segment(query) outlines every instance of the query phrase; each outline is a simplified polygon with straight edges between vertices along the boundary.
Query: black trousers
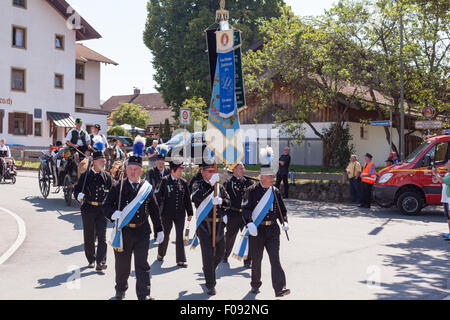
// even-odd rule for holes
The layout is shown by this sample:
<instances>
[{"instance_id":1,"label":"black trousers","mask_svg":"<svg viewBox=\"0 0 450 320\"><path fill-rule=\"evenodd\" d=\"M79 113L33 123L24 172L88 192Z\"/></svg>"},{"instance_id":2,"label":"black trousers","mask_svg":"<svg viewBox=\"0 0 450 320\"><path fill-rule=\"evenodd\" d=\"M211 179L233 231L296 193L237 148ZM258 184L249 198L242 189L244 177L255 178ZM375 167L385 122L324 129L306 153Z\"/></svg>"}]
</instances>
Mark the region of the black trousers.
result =
<instances>
[{"instance_id":1,"label":"black trousers","mask_svg":"<svg viewBox=\"0 0 450 320\"><path fill-rule=\"evenodd\" d=\"M361 206L370 208L372 196L372 192L373 184L364 182L361 182Z\"/></svg>"},{"instance_id":2,"label":"black trousers","mask_svg":"<svg viewBox=\"0 0 450 320\"><path fill-rule=\"evenodd\" d=\"M228 215L228 220L226 225L225 242L226 246L225 250L224 259L228 259L233 249L236 238L239 232L244 228L245 224L241 216L239 215ZM244 260L244 264L251 264L251 256L250 251L246 260Z\"/></svg>"},{"instance_id":3,"label":"black trousers","mask_svg":"<svg viewBox=\"0 0 450 320\"><path fill-rule=\"evenodd\" d=\"M288 182L288 175L281 174L277 174L275 186L276 188L280 189L281 181L283 182L284 190L284 197L287 198L288 198L289 183Z\"/></svg>"},{"instance_id":4,"label":"black trousers","mask_svg":"<svg viewBox=\"0 0 450 320\"><path fill-rule=\"evenodd\" d=\"M158 247L158 254L163 258L166 254L168 245L170 238L170 233L172 229L173 225L175 225L176 235L176 263L183 262L187 262L186 258L184 244L183 234L185 222L185 218L184 215L180 217L166 217L163 215L161 220L163 225L164 233L164 239L162 243Z\"/></svg>"},{"instance_id":5,"label":"black trousers","mask_svg":"<svg viewBox=\"0 0 450 320\"><path fill-rule=\"evenodd\" d=\"M360 188L361 180L357 178L351 178L350 180L349 178L349 183L351 199L352 202L356 202L359 203L360 201Z\"/></svg>"},{"instance_id":6,"label":"black trousers","mask_svg":"<svg viewBox=\"0 0 450 320\"><path fill-rule=\"evenodd\" d=\"M203 270L206 283L206 287L209 289L214 288L216 284L216 276L215 271L217 267L222 260L224 255L225 249L224 224L221 222L216 224L216 246L215 251L212 246L212 242L211 223L203 221L200 225L197 231L197 235L199 239L201 248L203 266Z\"/></svg>"},{"instance_id":7,"label":"black trousers","mask_svg":"<svg viewBox=\"0 0 450 320\"><path fill-rule=\"evenodd\" d=\"M115 290L117 291L124 292L128 289L128 280L131 269L131 258L134 253L134 259L136 279L136 293L138 297L150 295L150 266L147 261L148 255L150 236L150 226L148 222L141 226L136 228L130 228L126 227L122 229L123 248L123 252L114 251L115 257L116 283Z\"/></svg>"},{"instance_id":8,"label":"black trousers","mask_svg":"<svg viewBox=\"0 0 450 320\"><path fill-rule=\"evenodd\" d=\"M280 246L280 229L277 223L269 226L258 226L258 233L257 237L249 236L249 249L251 252L252 258L251 281L251 287L258 288L262 285L261 276L261 265L264 249L265 248L269 256L271 271L272 285L275 292L276 293L282 290L286 285L286 281L285 274L281 266L279 254Z\"/></svg>"},{"instance_id":9,"label":"black trousers","mask_svg":"<svg viewBox=\"0 0 450 320\"><path fill-rule=\"evenodd\" d=\"M107 248L106 237L107 221L101 208L85 204L82 209L82 215L84 243L84 248L86 257L89 263L95 262L96 260L97 264L102 263L106 263L106 256ZM95 246L95 242L96 238L98 243L96 253Z\"/></svg>"}]
</instances>

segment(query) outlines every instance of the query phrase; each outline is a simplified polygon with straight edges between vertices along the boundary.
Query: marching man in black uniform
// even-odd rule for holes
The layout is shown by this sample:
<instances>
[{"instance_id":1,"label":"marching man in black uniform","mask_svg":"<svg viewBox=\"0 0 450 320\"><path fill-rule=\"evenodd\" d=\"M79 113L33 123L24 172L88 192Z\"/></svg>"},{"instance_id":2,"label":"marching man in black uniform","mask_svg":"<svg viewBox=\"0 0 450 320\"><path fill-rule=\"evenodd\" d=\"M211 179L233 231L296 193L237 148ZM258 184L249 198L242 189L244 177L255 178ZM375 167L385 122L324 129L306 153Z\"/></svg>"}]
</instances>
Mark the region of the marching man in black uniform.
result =
<instances>
[{"instance_id":1,"label":"marching man in black uniform","mask_svg":"<svg viewBox=\"0 0 450 320\"><path fill-rule=\"evenodd\" d=\"M239 163L233 170L233 175L224 185L227 192L230 197L231 202L231 206L227 211L228 222L226 226L226 246L224 258L224 262L227 263L233 248L237 234L246 225L242 215L242 200L246 190L253 185L252 181L244 176L245 168L243 164ZM250 268L251 264L251 260L250 255L244 262L244 267Z\"/></svg>"},{"instance_id":2,"label":"marching man in black uniform","mask_svg":"<svg viewBox=\"0 0 450 320\"><path fill-rule=\"evenodd\" d=\"M170 164L170 175L163 177L156 191L156 197L160 206L161 218L164 231L164 241L159 244L157 260L162 261L167 251L170 233L173 225L175 223L176 237L176 262L179 267L187 267L183 235L186 213L187 215L187 220L191 221L193 215L193 211L189 188L187 182L181 176L185 166L181 163L171 161Z\"/></svg>"},{"instance_id":3,"label":"marching man in black uniform","mask_svg":"<svg viewBox=\"0 0 450 320\"><path fill-rule=\"evenodd\" d=\"M160 182L161 182L162 178L170 174L169 170L165 168L165 156L167 153L167 146L165 145L161 145L160 150L157 156L156 157L156 166L154 167L149 169L146 174L146 179L152 186L152 187L156 189Z\"/></svg>"},{"instance_id":4,"label":"marching man in black uniform","mask_svg":"<svg viewBox=\"0 0 450 320\"><path fill-rule=\"evenodd\" d=\"M219 181L219 175L215 173L214 164L202 163L201 172L203 179L195 182L193 186L192 195L192 200L197 210L197 224L196 237L193 241L192 248L195 248L199 239L202 253L203 270L205 278L207 291L208 295L216 295L215 287L216 283L216 279L215 270L223 258L225 249L225 243L224 230L227 220L225 208L229 207L230 203L229 197L224 187L218 184L218 194L214 198L214 187ZM216 205L216 225L215 248L213 248L212 236L213 224L213 209L212 205Z\"/></svg>"},{"instance_id":5,"label":"marching man in black uniform","mask_svg":"<svg viewBox=\"0 0 450 320\"><path fill-rule=\"evenodd\" d=\"M262 284L261 279L261 265L264 249L265 248L269 256L271 266L272 284L276 297L281 297L290 293L290 289L286 289L286 281L285 274L281 266L279 254L280 246L280 229L277 223L278 219L282 225L282 230L286 232L289 228L287 222L287 211L285 207L279 190L273 186L275 176L275 172L272 166L272 149L269 147L261 150L261 158L266 160L261 167L260 177L261 181L248 189L245 195L242 205L244 218L246 222L250 235L249 240L249 249L251 253L252 260L251 279L251 292L255 294L259 293L259 289ZM260 201L270 188L274 197L273 204L257 227L252 216L254 210Z\"/></svg>"},{"instance_id":6,"label":"marching man in black uniform","mask_svg":"<svg viewBox=\"0 0 450 320\"><path fill-rule=\"evenodd\" d=\"M121 300L125 297L125 292L128 288L128 279L131 269L131 257L134 252L134 258L136 277L136 292L139 300L150 300L150 266L147 262L151 229L148 219L150 215L153 224L153 228L157 235L157 242L163 242L164 235L159 213L159 207L154 195L154 191L149 183L140 179L143 172L142 165L142 158L145 146L145 139L137 136L133 149L133 156L129 157L126 167L127 179L121 179L111 190L105 202L105 210L107 218L116 221L111 243L114 249L116 277L116 299Z\"/></svg>"},{"instance_id":7,"label":"marching man in black uniform","mask_svg":"<svg viewBox=\"0 0 450 320\"><path fill-rule=\"evenodd\" d=\"M105 218L102 205L107 195L113 184L112 179L109 173L105 172L105 166L106 162L103 152L103 142L97 143L95 145L96 150L93 154L93 167L83 173L74 188L74 195L82 204L81 209L83 225L84 245L85 254L88 261L88 267L93 268L96 261L96 271L102 271L107 268L106 261L107 246L106 239L107 219ZM98 242L96 254L95 250L95 242L96 238Z\"/></svg>"}]
</instances>

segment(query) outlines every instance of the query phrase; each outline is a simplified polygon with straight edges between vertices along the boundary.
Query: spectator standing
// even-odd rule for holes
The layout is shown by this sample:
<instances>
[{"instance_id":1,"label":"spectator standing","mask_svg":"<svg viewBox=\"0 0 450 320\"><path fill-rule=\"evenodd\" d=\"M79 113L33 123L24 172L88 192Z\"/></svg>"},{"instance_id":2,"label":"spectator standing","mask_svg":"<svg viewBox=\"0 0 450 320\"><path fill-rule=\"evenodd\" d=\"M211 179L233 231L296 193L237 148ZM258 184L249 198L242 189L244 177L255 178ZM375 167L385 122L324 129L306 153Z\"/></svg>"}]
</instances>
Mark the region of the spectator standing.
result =
<instances>
[{"instance_id":1,"label":"spectator standing","mask_svg":"<svg viewBox=\"0 0 450 320\"><path fill-rule=\"evenodd\" d=\"M154 168L156 164L156 160L158 153L157 147L158 145L158 140L153 140L152 142L152 146L148 147L146 151L146 153L148 157L149 169Z\"/></svg>"},{"instance_id":2,"label":"spectator standing","mask_svg":"<svg viewBox=\"0 0 450 320\"><path fill-rule=\"evenodd\" d=\"M346 170L349 180L350 193L351 197L351 202L355 203L359 203L360 201L360 194L361 170L361 166L359 162L357 160L357 156L355 155L351 155L350 160L350 162L347 167Z\"/></svg>"},{"instance_id":3,"label":"spectator standing","mask_svg":"<svg viewBox=\"0 0 450 320\"><path fill-rule=\"evenodd\" d=\"M376 169L374 164L372 161L373 156L366 152L365 159L366 163L362 169L361 180L361 203L359 207L366 208L370 208L371 204L372 192L373 184L375 183L376 175Z\"/></svg>"},{"instance_id":4,"label":"spectator standing","mask_svg":"<svg viewBox=\"0 0 450 320\"><path fill-rule=\"evenodd\" d=\"M290 151L290 147L285 147L282 155L280 156L279 161L279 168L277 174L276 182L275 187L280 190L281 181L283 181L284 189L284 198L288 198L288 193L289 185L288 181L289 167L291 159L290 154L289 156Z\"/></svg>"}]
</instances>

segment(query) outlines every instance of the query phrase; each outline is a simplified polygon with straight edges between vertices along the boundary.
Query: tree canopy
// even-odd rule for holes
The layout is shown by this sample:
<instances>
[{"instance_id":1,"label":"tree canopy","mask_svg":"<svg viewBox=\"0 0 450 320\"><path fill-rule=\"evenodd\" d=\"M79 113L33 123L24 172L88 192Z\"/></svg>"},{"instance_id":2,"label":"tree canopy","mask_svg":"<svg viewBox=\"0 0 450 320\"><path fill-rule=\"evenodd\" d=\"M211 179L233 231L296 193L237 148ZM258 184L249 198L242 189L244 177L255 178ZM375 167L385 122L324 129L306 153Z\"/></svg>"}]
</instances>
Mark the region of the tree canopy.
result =
<instances>
[{"instance_id":1,"label":"tree canopy","mask_svg":"<svg viewBox=\"0 0 450 320\"><path fill-rule=\"evenodd\" d=\"M154 79L157 84L156 89L161 92L166 103L174 107L176 119L179 115L179 109L184 100L200 96L205 102L210 100L210 87L208 79L209 72L205 35L204 31L215 22L215 12L219 7L219 0L191 0L187 1L175 0L149 0L147 7L148 16L143 38L146 45L151 51L153 58L153 65L156 72ZM245 48L252 44L261 37L259 27L263 22L280 15L279 5L284 3L283 0L267 0L263 1L251 0L242 0L238 1L227 1L227 8L230 12L230 23L235 27L243 31L243 47Z\"/></svg>"},{"instance_id":2,"label":"tree canopy","mask_svg":"<svg viewBox=\"0 0 450 320\"><path fill-rule=\"evenodd\" d=\"M113 112L111 116L114 126L119 126L123 124L127 124L141 128L146 129L149 121L150 117L146 109L139 105L130 103L121 103L121 106Z\"/></svg>"},{"instance_id":3,"label":"tree canopy","mask_svg":"<svg viewBox=\"0 0 450 320\"><path fill-rule=\"evenodd\" d=\"M275 84L279 86L278 90L292 97L292 104L276 107L275 122L284 124L284 128L292 133L302 133L299 129L304 122L324 141L324 166L329 165L333 146L335 146L345 123L344 115L350 106L356 104L363 108L377 110L380 118L384 120L390 106L380 105L375 97L375 92L381 93L390 100L390 104L394 112L394 125L399 129L400 75L399 22L402 16L404 31L404 46L403 53L405 81L405 97L409 107L418 112L428 103L437 108L439 114L444 115L449 112L449 47L450 43L448 3L440 2L431 3L417 0L407 0L349 1L343 0L319 17L296 17L288 7L283 8L281 16L263 24L260 30L264 35L264 47L256 52L249 51L244 58L243 64L246 83L250 94L257 96L264 106L274 107L271 94ZM317 130L311 121L318 112L328 106L334 111L337 124L333 133L326 136ZM389 140L388 131L385 137Z\"/></svg>"}]
</instances>

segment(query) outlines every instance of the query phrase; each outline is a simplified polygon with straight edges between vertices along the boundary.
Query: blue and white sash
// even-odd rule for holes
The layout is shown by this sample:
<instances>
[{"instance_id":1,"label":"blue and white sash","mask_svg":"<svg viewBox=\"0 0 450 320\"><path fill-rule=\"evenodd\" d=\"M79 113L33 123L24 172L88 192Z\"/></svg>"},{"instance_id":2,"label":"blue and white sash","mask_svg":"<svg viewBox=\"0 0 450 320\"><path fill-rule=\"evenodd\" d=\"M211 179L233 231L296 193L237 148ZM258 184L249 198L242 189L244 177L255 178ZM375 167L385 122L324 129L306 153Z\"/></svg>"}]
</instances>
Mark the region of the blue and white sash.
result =
<instances>
[{"instance_id":1,"label":"blue and white sash","mask_svg":"<svg viewBox=\"0 0 450 320\"><path fill-rule=\"evenodd\" d=\"M118 251L122 251L123 249L122 229L129 224L140 207L144 202L146 200L152 189L151 184L145 181L142 186L139 190L137 195L122 211L122 216L117 220L115 222L111 235L111 244L114 249ZM117 224L118 228L116 229Z\"/></svg>"},{"instance_id":2,"label":"blue and white sash","mask_svg":"<svg viewBox=\"0 0 450 320\"><path fill-rule=\"evenodd\" d=\"M199 240L197 236L197 231L199 226L205 218L206 218L213 208L212 199L214 196L214 191L213 191L205 198L199 206L196 211L196 229L194 233L194 237L191 246L191 250L195 249L198 245L199 244ZM217 185L217 195L218 197L220 193L220 189L218 183Z\"/></svg>"},{"instance_id":3,"label":"blue and white sash","mask_svg":"<svg viewBox=\"0 0 450 320\"><path fill-rule=\"evenodd\" d=\"M254 224L258 227L273 205L274 197L272 190L272 188L269 188L261 199L257 206L255 208L252 213L252 219ZM233 257L239 260L245 260L248 256L248 246L249 232L247 227L244 227L240 235L240 240L236 244L233 250Z\"/></svg>"}]
</instances>

